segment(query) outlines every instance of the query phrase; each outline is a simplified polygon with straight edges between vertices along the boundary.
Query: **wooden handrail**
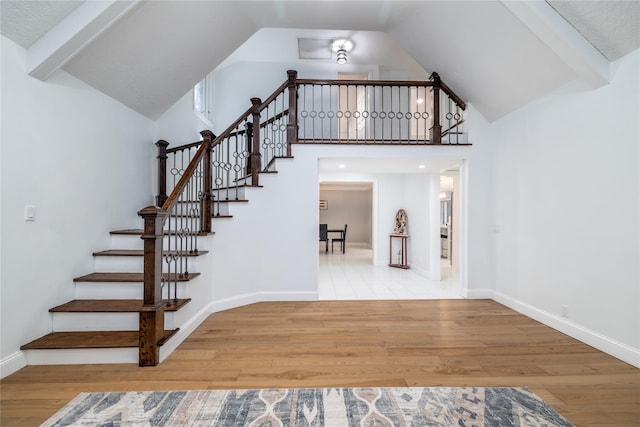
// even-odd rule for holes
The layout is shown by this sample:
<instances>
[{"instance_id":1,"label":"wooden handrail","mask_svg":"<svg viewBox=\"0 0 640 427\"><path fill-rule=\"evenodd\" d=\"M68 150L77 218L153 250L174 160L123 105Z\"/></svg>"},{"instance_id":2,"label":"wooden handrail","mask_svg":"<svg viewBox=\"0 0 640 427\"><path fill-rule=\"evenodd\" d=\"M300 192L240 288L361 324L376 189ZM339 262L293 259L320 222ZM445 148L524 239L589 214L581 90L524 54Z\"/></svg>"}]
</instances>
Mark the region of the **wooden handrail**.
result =
<instances>
[{"instance_id":1,"label":"wooden handrail","mask_svg":"<svg viewBox=\"0 0 640 427\"><path fill-rule=\"evenodd\" d=\"M444 136L449 133L451 132L451 130L457 127L465 122L464 120L461 120L448 128L442 131L442 136Z\"/></svg>"},{"instance_id":2,"label":"wooden handrail","mask_svg":"<svg viewBox=\"0 0 640 427\"><path fill-rule=\"evenodd\" d=\"M466 103L447 86L444 82L440 81L440 86L443 91L463 110L466 110Z\"/></svg>"},{"instance_id":3,"label":"wooden handrail","mask_svg":"<svg viewBox=\"0 0 640 427\"><path fill-rule=\"evenodd\" d=\"M297 79L296 82L299 85L309 84L320 85L334 85L367 86L378 86L409 87L413 86L428 87L432 87L438 85L462 110L466 110L466 105L464 101L443 82L436 83L427 80L411 81L370 80L351 80L329 79Z\"/></svg>"},{"instance_id":4,"label":"wooden handrail","mask_svg":"<svg viewBox=\"0 0 640 427\"><path fill-rule=\"evenodd\" d=\"M260 124L260 127L263 128L267 126L289 114L289 110L284 110L284 111L265 121Z\"/></svg>"},{"instance_id":5,"label":"wooden handrail","mask_svg":"<svg viewBox=\"0 0 640 427\"><path fill-rule=\"evenodd\" d=\"M285 81L282 85L277 88L264 102L262 102L258 108L258 112L262 111L286 89L289 81Z\"/></svg>"},{"instance_id":6,"label":"wooden handrail","mask_svg":"<svg viewBox=\"0 0 640 427\"><path fill-rule=\"evenodd\" d=\"M201 144L200 147L183 173L180 179L165 202L162 206L162 210L169 211L174 206L187 183L197 168L200 161L208 149L210 144ZM207 134L214 135L211 131L206 130L201 132L201 134Z\"/></svg>"},{"instance_id":7,"label":"wooden handrail","mask_svg":"<svg viewBox=\"0 0 640 427\"><path fill-rule=\"evenodd\" d=\"M381 80L352 80L330 79L297 79L296 83L300 85L305 84L328 85L349 85L372 86L434 86L433 82L427 80L415 81L403 81Z\"/></svg>"},{"instance_id":8,"label":"wooden handrail","mask_svg":"<svg viewBox=\"0 0 640 427\"><path fill-rule=\"evenodd\" d=\"M171 148L168 148L166 151L168 154L180 151L191 148L198 147L202 144L203 140L199 140L192 143L186 144L179 146Z\"/></svg>"},{"instance_id":9,"label":"wooden handrail","mask_svg":"<svg viewBox=\"0 0 640 427\"><path fill-rule=\"evenodd\" d=\"M271 124L276 121L281 119L283 117L288 115L289 112L290 111L286 110L269 119L265 121L260 124L260 128L264 128L270 124ZM243 135L247 133L247 130L239 130L229 134L227 137L239 136Z\"/></svg>"}]
</instances>

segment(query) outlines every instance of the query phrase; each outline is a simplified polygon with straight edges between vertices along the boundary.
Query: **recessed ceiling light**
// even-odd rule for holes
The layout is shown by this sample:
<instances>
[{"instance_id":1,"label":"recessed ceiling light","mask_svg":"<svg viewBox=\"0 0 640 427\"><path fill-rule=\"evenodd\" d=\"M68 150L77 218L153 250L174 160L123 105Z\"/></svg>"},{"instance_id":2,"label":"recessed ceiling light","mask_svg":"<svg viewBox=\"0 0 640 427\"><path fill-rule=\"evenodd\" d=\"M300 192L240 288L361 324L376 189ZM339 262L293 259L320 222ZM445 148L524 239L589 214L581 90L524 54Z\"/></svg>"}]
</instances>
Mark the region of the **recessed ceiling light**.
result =
<instances>
[{"instance_id":1,"label":"recessed ceiling light","mask_svg":"<svg viewBox=\"0 0 640 427\"><path fill-rule=\"evenodd\" d=\"M418 167L421 169L425 169L426 167L426 165L422 164L421 163Z\"/></svg>"},{"instance_id":2,"label":"recessed ceiling light","mask_svg":"<svg viewBox=\"0 0 640 427\"><path fill-rule=\"evenodd\" d=\"M340 164L338 167L342 169L346 167L344 164Z\"/></svg>"},{"instance_id":3,"label":"recessed ceiling light","mask_svg":"<svg viewBox=\"0 0 640 427\"><path fill-rule=\"evenodd\" d=\"M424 101L424 99L422 98L418 98L416 101L417 104L422 104Z\"/></svg>"}]
</instances>

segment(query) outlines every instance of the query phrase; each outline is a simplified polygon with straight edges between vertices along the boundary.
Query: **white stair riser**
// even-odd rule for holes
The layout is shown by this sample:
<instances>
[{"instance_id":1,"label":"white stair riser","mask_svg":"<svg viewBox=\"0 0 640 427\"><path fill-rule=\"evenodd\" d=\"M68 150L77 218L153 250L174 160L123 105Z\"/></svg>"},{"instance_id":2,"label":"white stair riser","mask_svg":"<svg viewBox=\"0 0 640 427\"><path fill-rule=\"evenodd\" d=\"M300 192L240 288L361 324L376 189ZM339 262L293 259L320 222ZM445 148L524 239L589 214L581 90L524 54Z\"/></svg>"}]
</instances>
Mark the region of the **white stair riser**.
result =
<instances>
[{"instance_id":1,"label":"white stair riser","mask_svg":"<svg viewBox=\"0 0 640 427\"><path fill-rule=\"evenodd\" d=\"M110 248L115 249L143 249L144 244L142 240L139 235L111 235ZM198 236L198 250L207 250L208 242L210 236ZM163 247L166 249L168 246L168 238L163 238Z\"/></svg>"},{"instance_id":2,"label":"white stair riser","mask_svg":"<svg viewBox=\"0 0 640 427\"><path fill-rule=\"evenodd\" d=\"M135 273L144 271L144 258L141 256L94 256L94 271L99 272L130 272Z\"/></svg>"},{"instance_id":3,"label":"white stair riser","mask_svg":"<svg viewBox=\"0 0 640 427\"><path fill-rule=\"evenodd\" d=\"M53 330L56 332L81 331L89 331L138 330L139 326L139 313L117 313L93 312L89 313L71 312L58 312L53 314ZM180 326L170 326L175 323L174 316L174 312L165 311L165 329L174 328Z\"/></svg>"},{"instance_id":4,"label":"white stair riser","mask_svg":"<svg viewBox=\"0 0 640 427\"><path fill-rule=\"evenodd\" d=\"M142 273L144 270L144 260L142 256L98 256L94 258L94 267L96 272L121 272ZM187 258L187 263L188 271L197 271L199 257L191 256ZM166 261L163 257L163 270L166 270ZM172 263L172 272L174 268Z\"/></svg>"},{"instance_id":5,"label":"white stair riser","mask_svg":"<svg viewBox=\"0 0 640 427\"><path fill-rule=\"evenodd\" d=\"M138 363L139 348L131 347L133 348L112 348L78 349L61 349L39 350L26 350L27 365L57 365L80 364L103 364L126 363Z\"/></svg>"},{"instance_id":6,"label":"white stair riser","mask_svg":"<svg viewBox=\"0 0 640 427\"><path fill-rule=\"evenodd\" d=\"M246 191L246 187L239 187L237 188L231 188L227 190L226 189L220 190L212 190L212 194L215 200L237 199L246 199L245 195ZM248 181L250 182L250 178Z\"/></svg>"},{"instance_id":7,"label":"white stair riser","mask_svg":"<svg viewBox=\"0 0 640 427\"><path fill-rule=\"evenodd\" d=\"M76 282L75 293L75 299L143 299L143 287L142 283L130 282L120 283L122 282L108 282L104 283L96 282ZM188 282L179 282L177 288L178 298L187 298ZM168 294L167 285L163 289L163 298L168 298ZM173 291L173 285L171 288L171 297L174 298Z\"/></svg>"},{"instance_id":8,"label":"white stair riser","mask_svg":"<svg viewBox=\"0 0 640 427\"><path fill-rule=\"evenodd\" d=\"M143 249L143 241L139 235L130 235L112 234L110 237L110 248L115 249Z\"/></svg>"}]
</instances>

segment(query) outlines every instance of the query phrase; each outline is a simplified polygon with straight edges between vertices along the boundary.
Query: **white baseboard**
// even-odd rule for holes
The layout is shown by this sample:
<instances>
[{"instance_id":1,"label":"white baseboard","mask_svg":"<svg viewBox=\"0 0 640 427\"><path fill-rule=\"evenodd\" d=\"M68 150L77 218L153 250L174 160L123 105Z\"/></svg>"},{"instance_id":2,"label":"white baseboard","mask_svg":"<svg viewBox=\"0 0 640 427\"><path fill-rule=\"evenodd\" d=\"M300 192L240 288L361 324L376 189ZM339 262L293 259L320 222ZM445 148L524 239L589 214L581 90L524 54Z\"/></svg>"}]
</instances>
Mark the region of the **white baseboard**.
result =
<instances>
[{"instance_id":1,"label":"white baseboard","mask_svg":"<svg viewBox=\"0 0 640 427\"><path fill-rule=\"evenodd\" d=\"M470 290L468 289L464 290L462 290L464 298L473 299L494 299L494 291L489 289L474 289Z\"/></svg>"},{"instance_id":2,"label":"white baseboard","mask_svg":"<svg viewBox=\"0 0 640 427\"><path fill-rule=\"evenodd\" d=\"M27 360L25 355L23 351L18 351L0 360L0 378L4 378L9 375L16 372L26 366L27 366Z\"/></svg>"},{"instance_id":3,"label":"white baseboard","mask_svg":"<svg viewBox=\"0 0 640 427\"><path fill-rule=\"evenodd\" d=\"M621 360L634 366L640 368L640 350L619 342L587 328L563 318L537 308L496 291L493 291L492 299L518 312L536 320L548 326Z\"/></svg>"},{"instance_id":4,"label":"white baseboard","mask_svg":"<svg viewBox=\"0 0 640 427\"><path fill-rule=\"evenodd\" d=\"M259 302L274 301L314 301L318 300L318 291L294 292L275 292L258 292L245 294L222 299L214 301L210 304L211 309L210 313L213 313L234 308Z\"/></svg>"},{"instance_id":5,"label":"white baseboard","mask_svg":"<svg viewBox=\"0 0 640 427\"><path fill-rule=\"evenodd\" d=\"M138 363L138 348L134 347L126 348L91 348L69 349L47 349L27 350L27 361L28 365L58 365L81 364L111 364Z\"/></svg>"}]
</instances>

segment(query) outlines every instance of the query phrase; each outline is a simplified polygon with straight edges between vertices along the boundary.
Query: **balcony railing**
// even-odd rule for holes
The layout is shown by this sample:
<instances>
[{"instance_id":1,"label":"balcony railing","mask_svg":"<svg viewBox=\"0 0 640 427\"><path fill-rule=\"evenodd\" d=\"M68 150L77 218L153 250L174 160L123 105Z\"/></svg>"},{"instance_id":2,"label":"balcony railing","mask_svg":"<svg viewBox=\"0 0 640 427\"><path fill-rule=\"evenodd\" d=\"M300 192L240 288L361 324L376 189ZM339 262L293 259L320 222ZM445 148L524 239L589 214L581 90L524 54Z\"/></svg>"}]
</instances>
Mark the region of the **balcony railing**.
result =
<instances>
[{"instance_id":1,"label":"balcony railing","mask_svg":"<svg viewBox=\"0 0 640 427\"><path fill-rule=\"evenodd\" d=\"M467 140L464 128L464 115L465 104L441 81L435 72L428 81L361 81L300 79L296 81L298 99L297 104L297 143L378 144L422 145L429 144L466 144Z\"/></svg>"}]
</instances>

